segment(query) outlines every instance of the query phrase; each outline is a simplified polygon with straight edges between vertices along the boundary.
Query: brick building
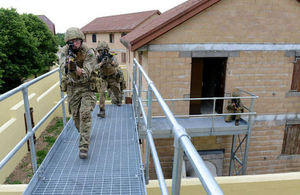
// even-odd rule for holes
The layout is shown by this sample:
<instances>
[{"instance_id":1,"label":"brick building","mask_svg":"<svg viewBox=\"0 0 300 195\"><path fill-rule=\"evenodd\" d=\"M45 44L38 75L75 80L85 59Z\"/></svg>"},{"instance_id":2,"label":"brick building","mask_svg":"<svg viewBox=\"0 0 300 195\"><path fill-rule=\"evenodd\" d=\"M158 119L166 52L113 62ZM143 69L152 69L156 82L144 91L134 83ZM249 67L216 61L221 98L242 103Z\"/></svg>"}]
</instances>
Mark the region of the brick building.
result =
<instances>
[{"instance_id":1,"label":"brick building","mask_svg":"<svg viewBox=\"0 0 300 195\"><path fill-rule=\"evenodd\" d=\"M250 140L247 174L255 174L300 171L300 32L300 3L296 0L266 0L262 1L250 0L189 0L163 13L145 25L141 25L120 39L131 54L131 65L133 57L137 58L152 80L164 98L203 97L213 97L224 96L237 86L260 97L256 101L254 109L257 113L254 123ZM224 150L223 175L228 175L231 143L232 136L203 137L191 138L197 150ZM166 177L170 177L172 168L173 144L173 139L156 139L155 141L164 173ZM171 110L175 113L195 114L196 110L201 110L201 105L195 105L191 102L179 105ZM224 104L219 105L217 112L224 112ZM152 179L156 174L152 172ZM128 69L133 69L129 64Z\"/></svg>"},{"instance_id":2,"label":"brick building","mask_svg":"<svg viewBox=\"0 0 300 195\"><path fill-rule=\"evenodd\" d=\"M86 42L89 47L96 48L98 41L106 41L109 45L110 49L118 54L117 57L119 64L125 64L129 56L126 52L126 48L120 43L120 38L130 32L135 28L147 21L159 15L161 13L157 10L148 11L133 13L118 15L104 17L100 17L95 19L80 29L84 33L86 38Z\"/></svg>"}]
</instances>

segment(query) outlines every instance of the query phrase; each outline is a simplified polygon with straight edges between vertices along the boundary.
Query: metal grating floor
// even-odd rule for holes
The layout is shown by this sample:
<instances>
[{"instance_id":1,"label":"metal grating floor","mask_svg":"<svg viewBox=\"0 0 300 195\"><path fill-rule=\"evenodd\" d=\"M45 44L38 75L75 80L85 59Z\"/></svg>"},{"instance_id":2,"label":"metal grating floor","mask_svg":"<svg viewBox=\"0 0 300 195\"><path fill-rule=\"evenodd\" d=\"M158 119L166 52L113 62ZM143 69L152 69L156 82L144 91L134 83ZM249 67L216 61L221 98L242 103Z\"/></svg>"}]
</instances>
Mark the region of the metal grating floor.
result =
<instances>
[{"instance_id":1,"label":"metal grating floor","mask_svg":"<svg viewBox=\"0 0 300 195\"><path fill-rule=\"evenodd\" d=\"M54 148L48 154L53 156L47 158L43 161L50 161L42 164L32 180L24 194L102 194L139 195L146 194L146 190L143 173L140 153L133 114L131 105L123 105L120 107L113 105L106 105L106 119L96 117L99 110L98 106L94 109L91 136L91 142L89 152L89 158L84 160L78 158L78 149L79 135L72 121L68 123L69 128L66 127L62 135L57 139L60 139Z\"/></svg>"}]
</instances>

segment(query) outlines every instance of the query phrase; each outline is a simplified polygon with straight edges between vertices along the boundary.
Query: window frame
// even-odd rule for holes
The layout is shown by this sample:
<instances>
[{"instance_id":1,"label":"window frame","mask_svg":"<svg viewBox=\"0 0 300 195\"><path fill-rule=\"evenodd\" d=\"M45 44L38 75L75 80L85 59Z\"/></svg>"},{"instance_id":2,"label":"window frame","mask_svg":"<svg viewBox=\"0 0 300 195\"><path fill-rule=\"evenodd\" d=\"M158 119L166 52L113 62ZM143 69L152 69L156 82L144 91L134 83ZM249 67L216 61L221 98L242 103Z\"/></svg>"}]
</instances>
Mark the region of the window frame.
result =
<instances>
[{"instance_id":1,"label":"window frame","mask_svg":"<svg viewBox=\"0 0 300 195\"><path fill-rule=\"evenodd\" d=\"M109 33L109 43L114 43L114 33Z\"/></svg>"},{"instance_id":2,"label":"window frame","mask_svg":"<svg viewBox=\"0 0 300 195\"><path fill-rule=\"evenodd\" d=\"M291 87L291 91L300 92L300 56L296 56L294 63L293 72Z\"/></svg>"},{"instance_id":3,"label":"window frame","mask_svg":"<svg viewBox=\"0 0 300 195\"><path fill-rule=\"evenodd\" d=\"M285 127L284 135L283 139L281 155L300 155L300 124L286 124ZM290 147L292 143L293 145L294 143L294 147Z\"/></svg>"},{"instance_id":4,"label":"window frame","mask_svg":"<svg viewBox=\"0 0 300 195\"><path fill-rule=\"evenodd\" d=\"M121 63L126 63L126 54L127 53L123 52L121 54Z\"/></svg>"},{"instance_id":5,"label":"window frame","mask_svg":"<svg viewBox=\"0 0 300 195\"><path fill-rule=\"evenodd\" d=\"M96 34L92 34L92 42L95 43L97 42L97 38Z\"/></svg>"}]
</instances>

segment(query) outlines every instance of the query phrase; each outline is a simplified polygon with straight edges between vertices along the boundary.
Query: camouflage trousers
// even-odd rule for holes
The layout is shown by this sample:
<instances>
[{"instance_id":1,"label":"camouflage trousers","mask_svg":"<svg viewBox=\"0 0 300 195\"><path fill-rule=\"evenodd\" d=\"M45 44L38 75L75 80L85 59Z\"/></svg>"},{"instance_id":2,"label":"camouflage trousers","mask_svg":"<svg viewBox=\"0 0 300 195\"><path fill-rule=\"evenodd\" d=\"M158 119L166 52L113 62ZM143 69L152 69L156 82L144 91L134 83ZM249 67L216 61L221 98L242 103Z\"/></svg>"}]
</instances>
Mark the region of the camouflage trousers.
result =
<instances>
[{"instance_id":1,"label":"camouflage trousers","mask_svg":"<svg viewBox=\"0 0 300 195\"><path fill-rule=\"evenodd\" d=\"M88 87L81 87L83 86L77 87L73 87L68 86L67 95L68 95L69 111L72 115L73 120L77 129L80 134L79 149L86 148L88 148L90 143L90 135L92 120L91 112L92 112L95 106L96 102L96 98L95 93L88 90Z\"/></svg>"},{"instance_id":2,"label":"camouflage trousers","mask_svg":"<svg viewBox=\"0 0 300 195\"><path fill-rule=\"evenodd\" d=\"M121 99L122 101L124 94L123 90L126 89L126 84L122 70L121 71L120 67L117 68L117 74L119 74L115 77L117 77L117 81L120 83ZM113 104L117 104L118 102L117 98L114 95L114 94L110 88L108 88L107 91L108 91L108 95L111 99L111 101Z\"/></svg>"},{"instance_id":3,"label":"camouflage trousers","mask_svg":"<svg viewBox=\"0 0 300 195\"><path fill-rule=\"evenodd\" d=\"M121 102L122 100L122 94L120 84L115 76L116 75L114 75L104 78L98 78L97 80L97 84L96 84L98 92L99 92L99 99L100 97L99 104L100 110L105 110L105 91L107 90L111 92L111 94L113 94L115 103Z\"/></svg>"}]
</instances>

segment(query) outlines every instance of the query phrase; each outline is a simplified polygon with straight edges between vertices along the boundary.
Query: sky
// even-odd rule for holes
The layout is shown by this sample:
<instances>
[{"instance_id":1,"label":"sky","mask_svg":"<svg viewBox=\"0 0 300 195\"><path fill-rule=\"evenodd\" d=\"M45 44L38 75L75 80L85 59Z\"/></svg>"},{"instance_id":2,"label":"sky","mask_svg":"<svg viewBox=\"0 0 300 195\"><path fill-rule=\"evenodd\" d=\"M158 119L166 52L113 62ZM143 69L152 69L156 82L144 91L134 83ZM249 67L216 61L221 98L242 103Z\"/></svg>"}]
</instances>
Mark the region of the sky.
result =
<instances>
[{"instance_id":1,"label":"sky","mask_svg":"<svg viewBox=\"0 0 300 195\"><path fill-rule=\"evenodd\" d=\"M81 28L96 18L99 17L146 11L153 10L158 10L163 13L164 12L186 1L187 0L117 0L72 0L0 0L0 8L15 8L19 14L26 13L31 13L35 15L44 15L48 17L55 25L56 33L63 33L70 27L76 27Z\"/></svg>"}]
</instances>

